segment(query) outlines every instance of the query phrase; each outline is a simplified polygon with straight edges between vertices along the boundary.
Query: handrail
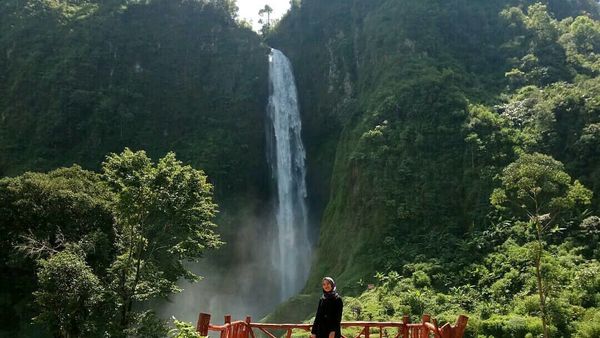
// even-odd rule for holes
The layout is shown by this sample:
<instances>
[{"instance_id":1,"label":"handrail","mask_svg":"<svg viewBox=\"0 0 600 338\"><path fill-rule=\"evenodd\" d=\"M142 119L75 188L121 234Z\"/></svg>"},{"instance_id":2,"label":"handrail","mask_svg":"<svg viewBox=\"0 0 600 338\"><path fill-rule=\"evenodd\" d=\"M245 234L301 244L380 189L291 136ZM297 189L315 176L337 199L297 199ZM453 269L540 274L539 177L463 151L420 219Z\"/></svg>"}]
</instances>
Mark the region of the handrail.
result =
<instances>
[{"instance_id":1,"label":"handrail","mask_svg":"<svg viewBox=\"0 0 600 338\"><path fill-rule=\"evenodd\" d=\"M409 316L403 316L402 322L393 322L353 321L341 322L341 327L345 328L350 327L363 327L356 337L349 338L370 338L372 328L379 328L379 338L384 338L384 328L397 328L397 334L389 336L386 331L385 336L394 338L427 338L431 335L437 338L462 338L464 334L468 320L468 316L460 315L455 325L447 323L440 327L437 324L437 320L431 318L430 314L423 314L421 323L410 323ZM253 323L250 316L246 317L245 321L231 321L231 315L225 316L223 325L218 325L210 324L210 319L211 315L206 313L200 313L197 324L196 330L203 336L207 336L209 331L213 331L220 332L220 338L256 338L252 329L257 329L264 333L271 338L278 338L268 330L286 330L286 338L291 338L293 329L302 329L308 331L312 328L312 324L286 324L264 323ZM349 337L341 336L345 338Z\"/></svg>"}]
</instances>

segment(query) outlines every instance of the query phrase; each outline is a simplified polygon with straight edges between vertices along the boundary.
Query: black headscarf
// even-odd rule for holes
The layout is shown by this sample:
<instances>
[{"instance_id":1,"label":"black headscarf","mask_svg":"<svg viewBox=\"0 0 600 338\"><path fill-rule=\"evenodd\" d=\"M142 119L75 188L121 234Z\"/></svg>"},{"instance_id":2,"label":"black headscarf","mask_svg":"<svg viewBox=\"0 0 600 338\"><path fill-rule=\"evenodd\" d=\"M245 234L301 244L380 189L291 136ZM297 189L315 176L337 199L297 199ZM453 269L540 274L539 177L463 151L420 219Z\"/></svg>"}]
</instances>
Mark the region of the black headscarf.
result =
<instances>
[{"instance_id":1,"label":"black headscarf","mask_svg":"<svg viewBox=\"0 0 600 338\"><path fill-rule=\"evenodd\" d=\"M328 292L326 292L323 288L323 294L322 299L334 299L339 297L339 295L337 292L335 281L330 277L324 277L323 280L327 280L332 286L332 290Z\"/></svg>"}]
</instances>

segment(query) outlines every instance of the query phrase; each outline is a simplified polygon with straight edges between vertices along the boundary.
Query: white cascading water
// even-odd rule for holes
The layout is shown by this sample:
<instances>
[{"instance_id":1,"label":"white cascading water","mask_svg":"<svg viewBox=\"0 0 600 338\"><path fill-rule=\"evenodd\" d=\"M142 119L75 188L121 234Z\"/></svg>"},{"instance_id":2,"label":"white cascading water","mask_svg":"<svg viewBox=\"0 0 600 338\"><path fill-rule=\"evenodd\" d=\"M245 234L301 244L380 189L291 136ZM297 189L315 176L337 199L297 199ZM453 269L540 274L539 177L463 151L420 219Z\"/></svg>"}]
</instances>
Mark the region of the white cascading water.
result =
<instances>
[{"instance_id":1,"label":"white cascading water","mask_svg":"<svg viewBox=\"0 0 600 338\"><path fill-rule=\"evenodd\" d=\"M290 61L281 51L272 48L269 58L269 77L270 93L267 110L268 115L267 128L267 156L273 177L277 186L277 205L275 218L277 227L277 237L273 243L272 252L273 264L280 280L280 298L284 300L300 291L307 279L311 253L311 246L308 239L308 223L306 199L307 193L305 178L305 152L301 138L301 123L298 105L297 91Z\"/></svg>"}]
</instances>

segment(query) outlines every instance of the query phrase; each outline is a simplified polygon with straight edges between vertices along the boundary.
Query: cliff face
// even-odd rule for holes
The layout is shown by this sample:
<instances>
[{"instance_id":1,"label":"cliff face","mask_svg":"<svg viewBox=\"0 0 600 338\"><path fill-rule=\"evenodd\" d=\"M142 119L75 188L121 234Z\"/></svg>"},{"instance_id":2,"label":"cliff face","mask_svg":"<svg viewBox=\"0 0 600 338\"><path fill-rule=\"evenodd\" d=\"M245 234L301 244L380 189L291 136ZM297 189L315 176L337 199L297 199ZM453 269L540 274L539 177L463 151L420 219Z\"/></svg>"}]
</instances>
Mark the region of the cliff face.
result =
<instances>
[{"instance_id":1,"label":"cliff face","mask_svg":"<svg viewBox=\"0 0 600 338\"><path fill-rule=\"evenodd\" d=\"M422 231L450 229L459 234L464 231L465 187L460 184L463 171L463 154L466 148L462 127L467 117L467 97L493 96L503 78L502 56L498 54L499 38L488 32L496 28L501 4L472 5L453 8L456 4L379 1L304 1L301 7L293 9L278 27L270 42L290 55L296 67L309 153L310 171L309 180L318 199L324 206L319 241L319 256L306 291L313 289L321 275L329 273L339 277L341 285L352 288L361 279L372 277L373 271L384 267L378 253L391 227L398 227L398 235L406 238ZM472 36L475 26L483 30ZM470 18L459 20L459 14Z\"/></svg>"},{"instance_id":2,"label":"cliff face","mask_svg":"<svg viewBox=\"0 0 600 338\"><path fill-rule=\"evenodd\" d=\"M216 184L218 195L225 196L244 190L260 190L265 178L263 121L267 95L267 49L254 32L237 24L223 1L156 1L140 3L121 1L3 1L1 8L2 25L0 65L0 113L0 174L13 175L28 170L46 170L75 162L94 169L108 152L119 151L125 146L146 150L154 157L175 149L180 158L206 170Z\"/></svg>"},{"instance_id":3,"label":"cliff face","mask_svg":"<svg viewBox=\"0 0 600 338\"><path fill-rule=\"evenodd\" d=\"M378 271L406 271L406 264L434 260L458 265L468 263L469 253L461 251L461 239L489 224L489 196L495 184L494 177L521 152L547 149L549 138L527 145L522 142L522 130L510 129L501 115L509 97L526 85L544 86L562 81L572 82L579 71L567 62L569 52L559 44L559 20L565 28L579 14L598 18L598 5L592 1L549 1L543 9L551 22L543 28L534 22L514 19L517 11L534 16L531 1L361 1L343 0L329 1L305 0L293 7L267 39L269 44L285 52L295 66L308 153L308 178L316 220L320 219L318 250L305 291L307 295L318 292L319 279L326 275L336 276L341 289L348 295L360 294ZM300 318L314 310L309 296L300 295L274 313L270 320L292 320ZM522 69L527 55L536 55L537 66L544 69L544 77L515 84L507 73L512 69ZM566 156L563 148L548 151L575 169L578 165L573 157ZM556 29L553 42L542 42L533 30ZM590 176L585 172L573 170L574 177ZM580 136L584 129L573 127L570 131ZM583 123L593 124L595 117ZM594 186L594 178L586 182Z\"/></svg>"}]
</instances>

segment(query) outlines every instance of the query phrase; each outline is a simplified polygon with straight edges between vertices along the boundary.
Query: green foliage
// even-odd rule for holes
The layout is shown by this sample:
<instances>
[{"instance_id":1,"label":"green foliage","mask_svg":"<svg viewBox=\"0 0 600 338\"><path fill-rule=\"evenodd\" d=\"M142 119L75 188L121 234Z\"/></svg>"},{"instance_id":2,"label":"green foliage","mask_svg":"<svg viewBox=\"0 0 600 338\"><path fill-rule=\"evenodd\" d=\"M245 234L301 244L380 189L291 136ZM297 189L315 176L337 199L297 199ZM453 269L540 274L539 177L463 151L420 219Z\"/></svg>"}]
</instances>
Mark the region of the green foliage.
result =
<instances>
[{"instance_id":1,"label":"green foliage","mask_svg":"<svg viewBox=\"0 0 600 338\"><path fill-rule=\"evenodd\" d=\"M192 324L185 322L180 321L174 318L173 317L173 322L176 328L169 330L169 337L176 338L199 338L201 337Z\"/></svg>"},{"instance_id":2,"label":"green foliage","mask_svg":"<svg viewBox=\"0 0 600 338\"><path fill-rule=\"evenodd\" d=\"M212 221L216 213L216 206L212 201L212 188L203 172L184 165L176 159L174 153L169 153L155 164L149 159L143 151L134 152L126 148L123 153L109 155L103 165L103 178L116 194L114 209L116 225L115 230L117 240L115 244L117 253L116 258L108 270L108 275L111 281L111 290L118 301L119 307L120 325L125 328L129 326L133 312L134 303L151 299L158 296L165 297L171 293L179 291L176 283L181 277L195 282L200 278L185 267L184 262L198 260L206 249L216 249L222 244L218 235L213 232L215 225Z\"/></svg>"},{"instance_id":3,"label":"green foliage","mask_svg":"<svg viewBox=\"0 0 600 338\"><path fill-rule=\"evenodd\" d=\"M331 176L315 175L313 191L330 190L320 229L319 255L305 291L309 293L322 275L336 275L341 290L352 299L349 310L357 318L400 318L402 311L418 317L423 309L452 320L461 312L471 314L470 336L536 336L542 332L536 273L532 262L539 260L549 295L547 309L550 333L560 337L574 335L577 315L594 306L591 294L576 283L578 272L592 268L598 250L594 238L585 237L584 232L595 233L595 216L599 211L597 202L600 177L596 124L600 123L599 82L594 70L597 22L600 6L592 1L463 1L441 2L383 0L363 2L337 0L324 2L307 1L284 17L267 41L290 56L296 71L309 157L314 159L313 172L331 172ZM534 214L541 217L549 213L541 246L533 223L527 223ZM399 299L394 294L404 285L419 286ZM363 287L379 281L378 293ZM537 194L538 208L529 200L532 193ZM429 305L433 298L449 307ZM375 278L373 271L384 271Z\"/></svg>"},{"instance_id":4,"label":"green foliage","mask_svg":"<svg viewBox=\"0 0 600 338\"><path fill-rule=\"evenodd\" d=\"M1 310L0 321L3 329L18 328L22 322L24 328L37 313L33 308L32 292L38 287L34 282L35 270L35 259L44 257L57 250L64 250L66 243L76 243L81 251L85 252L86 260L95 273L103 273L110 263L114 254L113 241L113 219L110 203L114 196L103 182L98 174L74 166L69 168L62 168L46 173L28 173L17 177L0 179L0 231L4 234L0 239L0 265L4 272L0 277L2 299L7 301ZM16 250L14 246L20 246L21 250ZM32 330L41 331L40 327Z\"/></svg>"},{"instance_id":5,"label":"green foliage","mask_svg":"<svg viewBox=\"0 0 600 338\"><path fill-rule=\"evenodd\" d=\"M576 181L572 182L571 178L564 170L563 164L547 155L537 153L521 155L518 160L512 163L505 168L501 177L502 187L494 190L490 198L492 204L501 210L508 209L514 212L515 216L528 219L546 214L553 219L561 212L568 211L576 206L589 204L593 193Z\"/></svg>"},{"instance_id":6,"label":"green foliage","mask_svg":"<svg viewBox=\"0 0 600 338\"><path fill-rule=\"evenodd\" d=\"M16 314L25 317L33 311L37 312L37 322L44 325L56 336L64 337L83 336L102 336L102 332L115 337L165 337L167 325L151 311L145 309L144 302L178 292L177 282L182 278L196 282L200 277L188 270L184 263L200 259L206 250L218 248L222 243L214 230L216 226L213 222L217 206L212 200L212 186L204 173L180 162L171 152L154 164L143 151L134 152L126 148L123 153L109 155L103 165L102 175L76 167L59 169L47 174L27 173L19 177L0 179L2 225L8 236L2 242L2 267L24 282L24 286L7 289L7 296L25 296L23 301L29 312ZM38 260L37 281L34 285L33 272L25 266ZM35 306L28 302L28 295L35 286Z\"/></svg>"},{"instance_id":7,"label":"green foliage","mask_svg":"<svg viewBox=\"0 0 600 338\"><path fill-rule=\"evenodd\" d=\"M124 329L122 334L126 337L145 338L143 337L156 338L162 338L167 336L168 332L167 323L164 319L158 318L154 312L150 310L143 311L140 311L132 314L130 326ZM115 336L120 337L122 332L117 332Z\"/></svg>"},{"instance_id":8,"label":"green foliage","mask_svg":"<svg viewBox=\"0 0 600 338\"><path fill-rule=\"evenodd\" d=\"M540 304L534 260L546 283L548 328L556 336L595 336L598 303L598 198L590 193L600 191L600 81L598 77L598 4L592 0L494 0L484 1L342 0L320 1L293 1L291 11L264 36L270 45L282 49L293 62L298 85L308 163L308 180L314 219L322 218L319 248L306 291L324 275L335 275L346 298L348 319L398 319L406 312L416 320L425 310L445 321L453 321L460 312L470 314L469 336L532 336L540 334ZM215 196L226 201L265 197L267 173L264 157L263 113L267 92L265 47L258 36L236 21L236 0L178 1L6 1L0 7L0 118L0 174L18 174L29 169L48 169L74 162L96 169L103 155L124 147L145 148L152 157L175 149L184 160L205 169L215 186ZM177 292L176 278L197 279L182 263L199 258L204 250L218 246L211 221L216 211L205 175L181 164L170 154L155 164L144 153L128 151L107 158L102 176L76 167L46 174L29 174L0 180L1 264L11 273L2 276L10 306L21 310L0 316L6 325L32 316L30 293L35 289L33 261L41 256L48 261L71 246L79 248L78 256L100 280L112 317L101 319L119 327L106 329L110 335L165 336L164 323L141 307L143 301ZM299 295L273 314L289 321L313 310L310 295ZM553 224L540 235L536 221ZM190 333L190 327L180 323L180 331ZM26 281L13 287L10 278Z\"/></svg>"},{"instance_id":9,"label":"green foliage","mask_svg":"<svg viewBox=\"0 0 600 338\"><path fill-rule=\"evenodd\" d=\"M564 32L560 39L561 43L565 46L567 54L567 60L574 65L578 67L580 72L591 75L597 75L600 70L600 23L586 16L578 16L570 24L568 20L564 22L565 27Z\"/></svg>"},{"instance_id":10,"label":"green foliage","mask_svg":"<svg viewBox=\"0 0 600 338\"><path fill-rule=\"evenodd\" d=\"M79 1L33 1L4 0L0 14L2 29L0 48L6 51L0 58L0 115L0 175L16 175L28 170L48 170L73 163L97 170L105 154L122 149L126 146L145 149L153 156L161 156L173 149L180 157L196 166L204 168L219 188L216 192L225 199L249 188L259 192L265 178L263 116L268 91L266 48L250 29L239 27L234 19L236 8L235 1L227 0Z\"/></svg>"},{"instance_id":11,"label":"green foliage","mask_svg":"<svg viewBox=\"0 0 600 338\"><path fill-rule=\"evenodd\" d=\"M36 289L34 257L25 257L12 248L29 238L35 243L45 243L54 250L63 250L57 238L61 232L65 243L78 243L87 254L86 261L96 275L106 277L108 268L113 272L127 270L130 278L136 269L122 256L125 249L112 244L122 242L122 234L113 231L116 198L98 174L85 172L94 179L63 180L43 174L23 173L27 171L46 171L74 163L91 170L98 170L105 154L129 147L146 149L155 159L174 149L188 164L205 169L215 187L213 196L222 205L237 205L266 199L268 173L264 157L264 110L268 92L266 47L253 31L236 23L237 9L235 0L154 0L150 1L98 0L59 1L55 0L7 0L0 3L0 124L0 175L24 175L0 182L0 229L4 234L0 240L0 275L0 335L17 336L20 329L23 335L42 334L42 327L29 325L35 314L31 293ZM209 234L202 232L203 239L196 239L197 232L210 227L207 222L181 234L177 241L153 254L161 259L143 259L144 278L171 281L155 284L147 281L141 284L136 299L170 292L177 276L194 279L178 262L162 258L173 256L185 260L200 256L202 240L212 241ZM165 196L164 204L152 206L167 209L155 224L167 225L165 219L194 199L207 198ZM204 209L181 213L192 223L210 212L212 204ZM153 250L153 236L164 238L168 232L146 233L145 250ZM163 173L165 180L179 180L190 172L183 170L178 174ZM166 193L172 194L178 189L165 183ZM108 299L115 302L116 282ZM170 228L182 230L183 221ZM199 191L184 186L191 195ZM128 289L134 284L134 278L123 288ZM153 321L150 315L143 320Z\"/></svg>"},{"instance_id":12,"label":"green foliage","mask_svg":"<svg viewBox=\"0 0 600 338\"><path fill-rule=\"evenodd\" d=\"M216 226L212 221L217 212L216 205L212 201L212 185L207 182L207 177L202 170L196 170L176 159L174 153L169 153L154 165L143 151L134 152L126 148L123 153L109 155L103 165L103 178L117 195L116 212L118 227L117 232L119 240L124 241L118 245L126 248L131 245L132 238L128 236L134 233L154 242L154 246L163 248L155 248L149 251L156 257L168 253L178 260L196 260L201 257L205 249L216 249L221 243L213 230ZM169 261L162 264L175 268L173 278L185 275L181 271L182 267L174 261Z\"/></svg>"},{"instance_id":13,"label":"green foliage","mask_svg":"<svg viewBox=\"0 0 600 338\"><path fill-rule=\"evenodd\" d=\"M263 35L267 34L271 28L272 24L271 18L270 17L273 12L273 8L267 4L264 7L258 11L258 13L261 18L259 21L259 24L263 24L263 26L261 30Z\"/></svg>"},{"instance_id":14,"label":"green foliage","mask_svg":"<svg viewBox=\"0 0 600 338\"><path fill-rule=\"evenodd\" d=\"M357 320L400 321L403 315L409 315L413 321L419 321L423 313L433 314L441 323L454 322L459 314L467 314L469 318L467 337L487 336L500 337L512 337L539 336L543 331L542 322L539 316L539 300L536 290L536 275L531 263L531 244L522 244L510 239L486 255L482 263L474 262L453 272L460 275L471 274L475 284L465 284L447 289L433 287L428 285L418 286L419 280L431 278L431 274L421 270L411 274L402 274L392 271L385 274L379 273L375 276L378 281L374 289L365 290L357 297L345 297L344 320ZM585 311L595 311L595 303L589 303L590 297L597 297L598 289L595 273L599 266L597 261L584 259L579 253L581 248L573 248L571 243L566 242L562 245L549 247L544 259L544 270L549 297L548 306L550 320L549 331L552 336L565 336L575 334L579 327L591 330L596 326L589 321L593 313L584 316ZM346 334L358 334L349 328Z\"/></svg>"},{"instance_id":15,"label":"green foliage","mask_svg":"<svg viewBox=\"0 0 600 338\"><path fill-rule=\"evenodd\" d=\"M517 7L503 10L501 14L507 21L508 25L513 29L513 39L508 45L513 55L513 64L515 68L506 74L510 79L513 86L517 87L529 84L543 86L561 80L567 80L571 78L570 70L564 66L565 52L564 47L557 41L561 33L559 23L548 10L546 5L537 3L527 7L527 14Z\"/></svg>"},{"instance_id":16,"label":"green foliage","mask_svg":"<svg viewBox=\"0 0 600 338\"><path fill-rule=\"evenodd\" d=\"M53 255L50 259L40 261L40 267L37 274L39 288L34 294L36 302L40 308L40 313L35 320L50 327L51 332L57 337L71 337L86 336L97 333L99 328L95 325L97 319L100 315L101 304L103 300L103 287L99 279L87 264L83 257L69 249Z\"/></svg>"},{"instance_id":17,"label":"green foliage","mask_svg":"<svg viewBox=\"0 0 600 338\"><path fill-rule=\"evenodd\" d=\"M547 267L545 256L545 242L548 232L558 232L562 230L560 226L568 221L568 217L558 220L558 216L572 210L576 206L589 204L593 193L577 181L571 183L571 177L563 171L563 164L551 157L543 154L522 154L519 158L504 169L501 178L502 186L494 190L490 198L492 204L497 208L506 212L511 216L522 220L525 215L526 225L534 228L535 240L524 245L526 256L535 270L536 276L536 287L539 297L539 306L544 338L550 335L548 327L551 317L554 317L554 322L561 322L562 315L552 315L552 307L560 304L556 302L552 304L547 303L548 298L553 299L550 294L552 289L548 285L548 279L559 279L552 274L560 274L562 271ZM507 203L512 206L506 208Z\"/></svg>"},{"instance_id":18,"label":"green foliage","mask_svg":"<svg viewBox=\"0 0 600 338\"><path fill-rule=\"evenodd\" d=\"M598 337L600 334L600 312L596 308L596 310L587 312L579 323L578 322L576 334L573 336L576 338L589 338Z\"/></svg>"},{"instance_id":19,"label":"green foliage","mask_svg":"<svg viewBox=\"0 0 600 338\"><path fill-rule=\"evenodd\" d=\"M413 284L418 288L427 287L431 285L431 281L429 277L425 272L421 271L417 271L413 274L412 278Z\"/></svg>"},{"instance_id":20,"label":"green foliage","mask_svg":"<svg viewBox=\"0 0 600 338\"><path fill-rule=\"evenodd\" d=\"M540 318L530 317L516 316L494 316L481 322L480 330L491 336L499 338L522 337L527 337L528 334L531 337L541 336L542 332L542 324Z\"/></svg>"}]
</instances>

